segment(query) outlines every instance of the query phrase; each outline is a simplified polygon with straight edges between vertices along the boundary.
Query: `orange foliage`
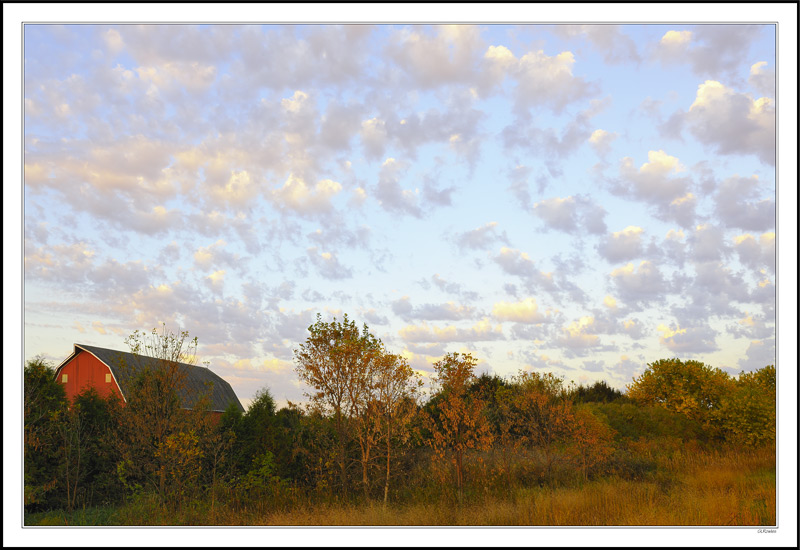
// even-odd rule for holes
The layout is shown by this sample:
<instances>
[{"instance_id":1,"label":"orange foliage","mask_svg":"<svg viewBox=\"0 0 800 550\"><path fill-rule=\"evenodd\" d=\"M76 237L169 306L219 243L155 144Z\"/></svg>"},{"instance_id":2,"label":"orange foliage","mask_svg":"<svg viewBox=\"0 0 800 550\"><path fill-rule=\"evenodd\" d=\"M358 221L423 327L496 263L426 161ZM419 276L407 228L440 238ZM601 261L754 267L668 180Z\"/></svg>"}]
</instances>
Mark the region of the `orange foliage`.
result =
<instances>
[{"instance_id":1,"label":"orange foliage","mask_svg":"<svg viewBox=\"0 0 800 550\"><path fill-rule=\"evenodd\" d=\"M491 446L494 437L484 415L485 402L480 396L468 393L469 386L475 377L473 372L477 361L469 354L450 353L433 365L437 375L435 380L440 389L435 410L425 418L425 426L431 431L431 438L426 442L434 451L435 456L439 462L451 461L455 470L459 499L463 494L464 471L463 459L466 452L471 449L484 450Z\"/></svg>"}]
</instances>

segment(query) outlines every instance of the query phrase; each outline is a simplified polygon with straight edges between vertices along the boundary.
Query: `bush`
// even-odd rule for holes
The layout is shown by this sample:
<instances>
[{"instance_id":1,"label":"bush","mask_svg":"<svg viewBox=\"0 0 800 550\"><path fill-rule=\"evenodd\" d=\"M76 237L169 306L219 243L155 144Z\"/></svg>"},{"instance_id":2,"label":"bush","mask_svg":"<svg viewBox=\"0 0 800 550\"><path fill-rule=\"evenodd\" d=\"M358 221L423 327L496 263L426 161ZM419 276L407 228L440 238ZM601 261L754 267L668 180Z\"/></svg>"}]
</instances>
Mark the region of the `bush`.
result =
<instances>
[{"instance_id":1,"label":"bush","mask_svg":"<svg viewBox=\"0 0 800 550\"><path fill-rule=\"evenodd\" d=\"M613 403L594 403L585 405L590 410L616 432L616 441L647 439L670 436L685 441L695 439L707 442L708 437L700 422L691 419L681 414L654 405L646 406L638 406L631 403L611 402Z\"/></svg>"}]
</instances>

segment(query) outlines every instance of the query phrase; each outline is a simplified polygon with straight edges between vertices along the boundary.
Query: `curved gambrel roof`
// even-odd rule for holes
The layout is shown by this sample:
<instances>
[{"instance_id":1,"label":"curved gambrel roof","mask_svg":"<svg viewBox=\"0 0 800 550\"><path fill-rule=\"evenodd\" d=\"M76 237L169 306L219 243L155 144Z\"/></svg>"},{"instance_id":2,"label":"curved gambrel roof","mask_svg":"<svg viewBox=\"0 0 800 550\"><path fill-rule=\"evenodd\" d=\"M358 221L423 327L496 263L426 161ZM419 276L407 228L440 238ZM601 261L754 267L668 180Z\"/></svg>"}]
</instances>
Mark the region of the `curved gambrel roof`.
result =
<instances>
[{"instance_id":1,"label":"curved gambrel roof","mask_svg":"<svg viewBox=\"0 0 800 550\"><path fill-rule=\"evenodd\" d=\"M221 412L225 410L231 402L235 403L239 410L245 411L229 383L207 368L183 363L177 363L177 367L185 373L185 382L178 392L183 408L192 409L199 399L210 392L211 410ZM62 368L81 352L90 353L110 369L124 399L130 387L131 381L141 372L146 369L155 369L162 365L162 361L156 358L82 344L74 344L74 352L56 369L56 377Z\"/></svg>"}]
</instances>

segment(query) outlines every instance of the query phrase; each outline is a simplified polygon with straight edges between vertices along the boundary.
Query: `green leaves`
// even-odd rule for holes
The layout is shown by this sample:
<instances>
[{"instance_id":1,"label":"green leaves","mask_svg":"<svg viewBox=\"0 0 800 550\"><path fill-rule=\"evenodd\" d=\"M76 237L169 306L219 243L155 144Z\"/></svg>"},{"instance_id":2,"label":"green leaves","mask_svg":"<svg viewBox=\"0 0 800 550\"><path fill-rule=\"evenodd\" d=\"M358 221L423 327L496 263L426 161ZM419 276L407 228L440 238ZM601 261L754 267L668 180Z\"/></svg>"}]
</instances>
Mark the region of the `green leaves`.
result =
<instances>
[{"instance_id":1,"label":"green leaves","mask_svg":"<svg viewBox=\"0 0 800 550\"><path fill-rule=\"evenodd\" d=\"M727 438L737 443L752 446L756 446L775 441L776 433L776 372L774 366L770 365L756 371L748 373L742 372L736 380L732 389L722 400L721 411L719 416L724 426Z\"/></svg>"},{"instance_id":2,"label":"green leaves","mask_svg":"<svg viewBox=\"0 0 800 550\"><path fill-rule=\"evenodd\" d=\"M24 365L24 467L25 505L29 507L46 506L54 501L57 496L58 483L56 474L60 458L60 420L67 412L67 401L63 387L55 378L55 369L41 357L36 357Z\"/></svg>"},{"instance_id":3,"label":"green leaves","mask_svg":"<svg viewBox=\"0 0 800 550\"><path fill-rule=\"evenodd\" d=\"M714 437L722 437L741 444L758 445L775 439L775 395L776 379L775 368L771 365L750 373L741 373L737 379L733 379L719 369L709 367L699 362L670 359L657 361L649 365L647 370L628 387L628 396L639 404L654 404L683 415L700 423L706 432Z\"/></svg>"}]
</instances>

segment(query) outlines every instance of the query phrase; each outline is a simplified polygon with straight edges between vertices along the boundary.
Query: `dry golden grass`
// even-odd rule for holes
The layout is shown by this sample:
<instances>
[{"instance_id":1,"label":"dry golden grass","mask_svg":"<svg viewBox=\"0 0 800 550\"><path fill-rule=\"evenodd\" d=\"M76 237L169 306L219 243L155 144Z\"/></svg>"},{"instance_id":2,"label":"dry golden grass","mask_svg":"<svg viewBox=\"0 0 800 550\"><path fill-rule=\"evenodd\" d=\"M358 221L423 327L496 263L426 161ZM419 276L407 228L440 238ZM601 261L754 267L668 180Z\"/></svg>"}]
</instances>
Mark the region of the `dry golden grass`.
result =
<instances>
[{"instance_id":1,"label":"dry golden grass","mask_svg":"<svg viewBox=\"0 0 800 550\"><path fill-rule=\"evenodd\" d=\"M439 499L419 487L420 498L412 498L405 504L390 503L385 509L381 502L362 504L288 503L277 509L264 501L241 507L220 503L212 510L207 502L195 501L177 510L165 510L152 499L141 499L125 506L90 518L77 515L63 517L65 524L149 525L378 526L773 526L776 521L776 485L774 448L754 451L699 452L680 452L659 458L658 471L644 481L606 478L568 487L511 487L501 495L485 492L481 496L471 495L460 506L446 497Z\"/></svg>"},{"instance_id":2,"label":"dry golden grass","mask_svg":"<svg viewBox=\"0 0 800 550\"><path fill-rule=\"evenodd\" d=\"M476 525L499 526L670 526L774 525L775 521L774 488L765 488L746 495L731 489L727 484L717 487L683 485L666 493L654 482L604 481L587 484L584 488L541 489L531 490L513 500L486 498L482 502L455 506L411 505L383 507L379 504L340 506L320 506L267 514L253 523L260 525L306 526L463 526Z\"/></svg>"},{"instance_id":3,"label":"dry golden grass","mask_svg":"<svg viewBox=\"0 0 800 550\"><path fill-rule=\"evenodd\" d=\"M385 510L381 504L339 506L320 506L266 514L259 523L266 525L317 525L354 526L367 525L396 526L467 526L471 525L510 526L773 526L776 520L775 502L776 496L774 450L764 449L760 451L708 453L686 453L670 458L653 481L635 481L612 479L593 481L580 487L558 488L517 488L506 499L488 496L460 506L447 504L438 505L426 504L391 505Z\"/></svg>"}]
</instances>

